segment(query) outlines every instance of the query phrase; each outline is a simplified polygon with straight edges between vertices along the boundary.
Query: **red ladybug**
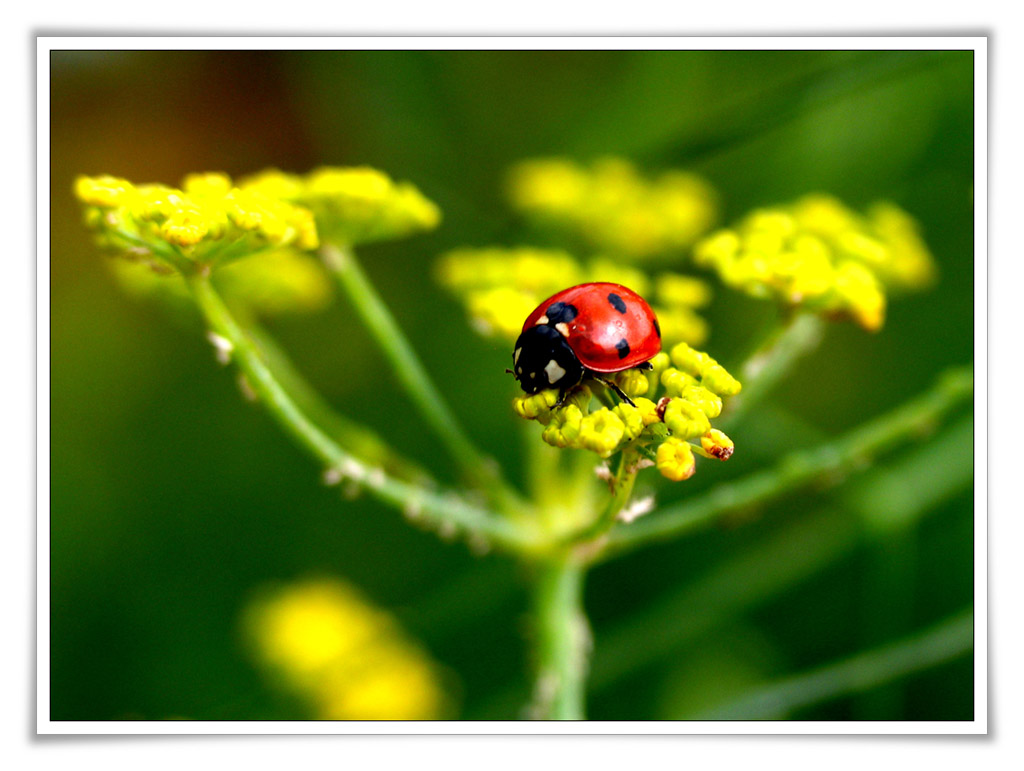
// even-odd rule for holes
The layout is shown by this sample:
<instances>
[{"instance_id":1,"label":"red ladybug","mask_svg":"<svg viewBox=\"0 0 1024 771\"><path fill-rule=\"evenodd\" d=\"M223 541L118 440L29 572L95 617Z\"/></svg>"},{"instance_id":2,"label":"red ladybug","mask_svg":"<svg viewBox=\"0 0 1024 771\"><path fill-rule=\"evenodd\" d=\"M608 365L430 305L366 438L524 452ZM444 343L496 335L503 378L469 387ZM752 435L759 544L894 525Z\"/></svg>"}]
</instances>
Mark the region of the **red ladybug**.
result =
<instances>
[{"instance_id":1,"label":"red ladybug","mask_svg":"<svg viewBox=\"0 0 1024 771\"><path fill-rule=\"evenodd\" d=\"M514 348L513 359L514 374L524 391L530 394L556 387L560 390L559 405L564 399L567 391L588 377L598 380L614 390L626 403L634 404L615 384L600 376L633 368L651 369L648 361L661 350L661 334L656 316L645 300L627 287L613 283L600 282L579 285L560 291L543 302L528 316Z\"/></svg>"}]
</instances>

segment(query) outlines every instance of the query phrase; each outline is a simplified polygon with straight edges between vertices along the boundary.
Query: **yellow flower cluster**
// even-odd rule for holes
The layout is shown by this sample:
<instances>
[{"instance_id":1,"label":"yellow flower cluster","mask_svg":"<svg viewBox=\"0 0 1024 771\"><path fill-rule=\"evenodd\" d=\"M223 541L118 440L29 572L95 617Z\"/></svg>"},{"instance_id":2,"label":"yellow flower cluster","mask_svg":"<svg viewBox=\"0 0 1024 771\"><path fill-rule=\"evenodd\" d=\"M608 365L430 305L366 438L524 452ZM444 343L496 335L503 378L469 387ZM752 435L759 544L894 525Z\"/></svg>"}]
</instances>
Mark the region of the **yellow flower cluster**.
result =
<instances>
[{"instance_id":1,"label":"yellow flower cluster","mask_svg":"<svg viewBox=\"0 0 1024 771\"><path fill-rule=\"evenodd\" d=\"M85 223L96 232L100 245L115 254L148 264L159 272L172 272L190 264L212 265L274 249L289 248L304 250L316 248L319 242L316 227L311 211L277 198L234 186L229 176L213 173L188 176L180 189L158 184L135 185L129 181L109 176L78 177L74 191L85 207Z\"/></svg>"},{"instance_id":2,"label":"yellow flower cluster","mask_svg":"<svg viewBox=\"0 0 1024 771\"><path fill-rule=\"evenodd\" d=\"M392 181L385 173L369 168L322 168L302 177L270 170L236 182L221 172L186 176L180 189L157 184L138 185L112 176L80 177L75 181L75 194L85 206L85 220L106 250L134 264L114 263L113 269L119 281L132 293L181 300L188 296L180 274L199 268L212 269L223 294L264 314L320 309L331 299L331 283L311 251L318 248L321 238L347 245L398 237L433 228L440 222L440 211L412 185Z\"/></svg>"},{"instance_id":3,"label":"yellow flower cluster","mask_svg":"<svg viewBox=\"0 0 1024 771\"><path fill-rule=\"evenodd\" d=\"M733 442L721 431L711 427L711 421L721 414L723 397L737 394L742 386L727 370L705 353L696 350L685 343L679 343L668 353L659 353L651 361L653 369L646 373L635 369L615 375L616 384L634 401L635 407L624 402L592 409L593 393L589 386L582 385L571 391L563 404L557 408L558 391L554 389L516 397L512 405L519 416L544 424L543 440L554 447L590 450L604 459L630 446L656 465L664 477L677 481L689 478L695 471L694 454L725 461L733 454ZM663 395L657 399L659 388L663 389Z\"/></svg>"},{"instance_id":4,"label":"yellow flower cluster","mask_svg":"<svg viewBox=\"0 0 1024 771\"><path fill-rule=\"evenodd\" d=\"M313 212L323 239L351 246L374 241L400 238L436 228L442 219L440 209L410 183L393 181L387 174L368 167L323 167L301 177L274 170L268 170L242 181L243 187L304 206Z\"/></svg>"},{"instance_id":5,"label":"yellow flower cluster","mask_svg":"<svg viewBox=\"0 0 1024 771\"><path fill-rule=\"evenodd\" d=\"M711 186L698 176L680 171L668 171L652 179L644 178L630 162L618 158L603 158L587 168L565 159L539 159L522 162L510 170L509 195L512 205L533 221L569 232L596 250L613 256L640 260L670 256L686 249L715 224L718 216L717 196Z\"/></svg>"},{"instance_id":6,"label":"yellow flower cluster","mask_svg":"<svg viewBox=\"0 0 1024 771\"><path fill-rule=\"evenodd\" d=\"M836 317L850 317L867 330L876 331L885 323L886 289L913 289L928 285L935 277L934 262L911 217L891 203L876 203L861 216L832 197L816 193L802 198L790 205L754 211L735 227L715 232L695 246L694 257L697 264L714 269L725 283L755 296L772 297L790 306L798 306Z\"/></svg>"},{"instance_id":7,"label":"yellow flower cluster","mask_svg":"<svg viewBox=\"0 0 1024 771\"><path fill-rule=\"evenodd\" d=\"M701 280L675 273L663 272L652 278L643 270L605 258L595 258L585 265L561 250L526 247L513 248L491 247L480 249L460 249L449 252L438 261L436 269L438 281L462 298L474 327L482 334L499 336L511 342L519 335L526 317L546 298L565 288L586 282L605 281L622 284L650 300L661 326L662 338L667 344L683 341L699 344L707 337L707 323L695 310L710 302L710 288Z\"/></svg>"},{"instance_id":8,"label":"yellow flower cluster","mask_svg":"<svg viewBox=\"0 0 1024 771\"><path fill-rule=\"evenodd\" d=\"M292 691L311 700L319 720L429 720L443 718L449 706L439 668L420 647L406 635L388 613L370 604L354 587L338 579L309 580L263 593L247 608L245 618L246 632L259 662Z\"/></svg>"}]
</instances>

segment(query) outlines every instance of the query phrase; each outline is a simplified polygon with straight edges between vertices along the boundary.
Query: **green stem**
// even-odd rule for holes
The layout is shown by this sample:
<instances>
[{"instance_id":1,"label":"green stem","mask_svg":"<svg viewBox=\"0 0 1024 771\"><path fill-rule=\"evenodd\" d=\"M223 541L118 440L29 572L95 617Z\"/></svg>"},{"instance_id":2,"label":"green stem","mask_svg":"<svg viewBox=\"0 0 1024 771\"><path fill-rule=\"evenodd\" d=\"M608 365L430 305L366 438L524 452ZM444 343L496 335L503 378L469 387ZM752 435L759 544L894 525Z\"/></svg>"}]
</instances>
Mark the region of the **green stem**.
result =
<instances>
[{"instance_id":1,"label":"green stem","mask_svg":"<svg viewBox=\"0 0 1024 771\"><path fill-rule=\"evenodd\" d=\"M432 482L430 475L417 464L399 454L373 431L365 426L337 412L301 374L290 359L268 332L252 319L248 319L244 321L244 333L251 339L275 378L296 403L301 411L326 432L340 445L360 459L371 465L378 465L391 475L404 480L425 484Z\"/></svg>"},{"instance_id":2,"label":"green stem","mask_svg":"<svg viewBox=\"0 0 1024 771\"><path fill-rule=\"evenodd\" d=\"M619 515L628 503L633 491L638 472L639 453L636 449L627 448L620 453L616 470L611 482L612 497L598 517L590 524L581 530L574 533L566 543L586 543L609 531L615 524Z\"/></svg>"},{"instance_id":3,"label":"green stem","mask_svg":"<svg viewBox=\"0 0 1024 771\"><path fill-rule=\"evenodd\" d=\"M614 530L608 536L608 554L617 554L654 542L666 540L710 523L727 513L762 504L814 482L834 478L868 467L870 459L927 432L948 413L969 399L973 392L973 370L968 366L946 372L930 390L888 413L871 421L836 441L809 450L791 453L772 469L756 473L737 481L722 484L693 499L667 507L627 527Z\"/></svg>"},{"instance_id":4,"label":"green stem","mask_svg":"<svg viewBox=\"0 0 1024 771\"><path fill-rule=\"evenodd\" d=\"M207 275L197 273L187 277L188 284L197 304L212 332L223 340L252 389L276 422L300 445L334 472L359 484L379 499L402 510L410 517L416 517L443 530L465 530L499 547L518 552L530 551L538 546L538 538L531 532L490 512L467 503L453 494L440 494L426 488L389 477L381 468L371 468L341 447L307 417L273 375L249 337L242 330L211 284Z\"/></svg>"},{"instance_id":5,"label":"green stem","mask_svg":"<svg viewBox=\"0 0 1024 771\"><path fill-rule=\"evenodd\" d=\"M797 361L817 348L824 334L825 324L816 314L799 313L787 325L777 328L769 337L740 367L738 376L743 388L741 392L728 400L726 408L718 423L718 427L727 433L742 420L751 407L767 396L790 371Z\"/></svg>"},{"instance_id":6,"label":"green stem","mask_svg":"<svg viewBox=\"0 0 1024 771\"><path fill-rule=\"evenodd\" d=\"M563 556L541 564L534 585L534 631L536 638L537 671L531 717L535 719L574 720L585 720L585 685L590 645L590 633L583 605L584 568Z\"/></svg>"},{"instance_id":7,"label":"green stem","mask_svg":"<svg viewBox=\"0 0 1024 771\"><path fill-rule=\"evenodd\" d=\"M321 248L322 260L335 277L383 352L396 376L436 437L446 448L470 482L488 494L506 511L522 510L524 503L520 495L502 479L495 463L475 447L439 392L389 310L363 271L350 248L328 243Z\"/></svg>"},{"instance_id":8,"label":"green stem","mask_svg":"<svg viewBox=\"0 0 1024 771\"><path fill-rule=\"evenodd\" d=\"M747 694L735 702L720 707L694 719L727 720L750 720L780 718L790 711L808 707L854 693L862 693L921 671L953 660L971 651L974 639L974 619L972 610L966 610L914 636L854 656L846 660L789 678Z\"/></svg>"}]
</instances>

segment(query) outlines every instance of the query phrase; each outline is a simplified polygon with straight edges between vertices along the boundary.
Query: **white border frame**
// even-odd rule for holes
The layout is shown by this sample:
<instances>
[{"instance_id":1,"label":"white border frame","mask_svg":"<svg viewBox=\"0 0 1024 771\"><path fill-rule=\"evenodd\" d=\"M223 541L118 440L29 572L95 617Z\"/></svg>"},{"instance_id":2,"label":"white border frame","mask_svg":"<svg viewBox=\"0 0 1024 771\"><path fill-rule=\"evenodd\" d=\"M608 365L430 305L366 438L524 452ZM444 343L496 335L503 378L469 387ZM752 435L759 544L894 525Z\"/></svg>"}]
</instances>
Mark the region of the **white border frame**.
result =
<instances>
[{"instance_id":1,"label":"white border frame","mask_svg":"<svg viewBox=\"0 0 1024 771\"><path fill-rule=\"evenodd\" d=\"M886 735L985 734L988 730L988 427L988 329L987 324L988 250L988 40L980 36L930 37L881 37L821 36L793 37L618 37L606 36L550 37L487 36L483 37L449 36L409 37L39 37L36 42L37 108L37 390L37 411L36 732L45 735L84 734L141 735L255 734L518 735L563 734L585 735L734 734ZM189 49L264 50L545 50L711 50L819 50L842 48L862 50L974 50L975 59L974 82L975 116L974 128L975 301L975 471L974 721L829 721L484 721L387 722L261 721L51 721L49 717L49 588L50 374L49 370L50 140L50 52L57 50L184 50Z\"/></svg>"}]
</instances>

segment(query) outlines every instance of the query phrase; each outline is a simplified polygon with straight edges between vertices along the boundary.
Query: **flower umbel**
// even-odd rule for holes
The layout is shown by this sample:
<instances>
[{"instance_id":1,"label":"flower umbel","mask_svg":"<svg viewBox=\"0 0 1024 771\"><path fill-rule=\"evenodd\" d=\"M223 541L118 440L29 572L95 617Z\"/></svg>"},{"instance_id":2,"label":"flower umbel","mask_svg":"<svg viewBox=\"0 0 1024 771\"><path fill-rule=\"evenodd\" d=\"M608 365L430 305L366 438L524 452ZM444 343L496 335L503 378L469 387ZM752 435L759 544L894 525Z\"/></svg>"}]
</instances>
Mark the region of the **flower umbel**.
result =
<instances>
[{"instance_id":1,"label":"flower umbel","mask_svg":"<svg viewBox=\"0 0 1024 771\"><path fill-rule=\"evenodd\" d=\"M242 181L242 187L301 205L313 212L323 239L351 246L369 242L401 238L415 233L434 229L441 221L440 209L410 183L393 181L386 173L367 167L322 167L302 176L288 174L275 170L267 170Z\"/></svg>"},{"instance_id":2,"label":"flower umbel","mask_svg":"<svg viewBox=\"0 0 1024 771\"><path fill-rule=\"evenodd\" d=\"M716 223L718 206L717 197L709 184L696 175L679 171L668 171L650 179L641 175L630 162L619 158L603 158L586 168L566 159L538 159L522 162L511 170L509 182L509 197L513 206L535 223L566 231L600 253L634 260L649 260L677 254L688 247Z\"/></svg>"},{"instance_id":3,"label":"flower umbel","mask_svg":"<svg viewBox=\"0 0 1024 771\"><path fill-rule=\"evenodd\" d=\"M310 210L254 190L244 190L235 186L227 175L208 173L188 176L180 189L158 184L136 185L126 180L109 176L77 178L74 191L85 206L85 223L96 232L99 244L114 255L145 263L158 272L187 271L201 266L216 267L237 258L254 256L271 249L291 248L299 250L313 249L319 244L316 227Z\"/></svg>"},{"instance_id":4,"label":"flower umbel","mask_svg":"<svg viewBox=\"0 0 1024 771\"><path fill-rule=\"evenodd\" d=\"M852 318L864 328L876 332L884 322L887 290L906 290L924 287L935 278L934 262L912 219L892 203L876 203L862 216L828 195L816 194L803 197L793 204L754 211L733 228L720 230L698 243L693 254L697 264L714 269L724 283L758 297L771 297L786 305L805 308L831 316Z\"/></svg>"}]
</instances>

